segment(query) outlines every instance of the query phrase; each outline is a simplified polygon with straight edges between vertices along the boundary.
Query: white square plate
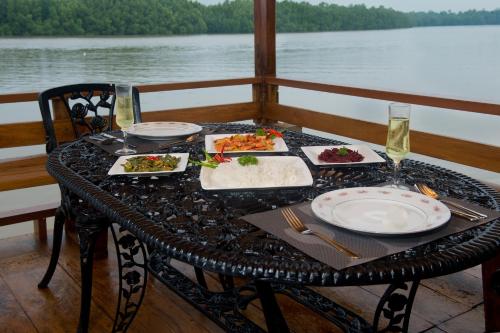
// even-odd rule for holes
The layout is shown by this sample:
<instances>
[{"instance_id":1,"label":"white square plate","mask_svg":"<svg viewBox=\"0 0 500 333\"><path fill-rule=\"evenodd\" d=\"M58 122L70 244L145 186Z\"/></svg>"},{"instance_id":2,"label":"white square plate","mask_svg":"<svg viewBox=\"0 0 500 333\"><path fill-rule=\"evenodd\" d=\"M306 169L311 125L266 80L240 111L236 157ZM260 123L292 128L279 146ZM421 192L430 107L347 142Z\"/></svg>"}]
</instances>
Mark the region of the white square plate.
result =
<instances>
[{"instance_id":1,"label":"white square plate","mask_svg":"<svg viewBox=\"0 0 500 333\"><path fill-rule=\"evenodd\" d=\"M278 152L289 152L288 148L283 138L276 137L273 141L274 143L274 150L251 150L235 151L235 150L224 152L227 153L255 153ZM219 153L215 148L214 141L219 139L232 136L238 134L214 134L210 135L205 135L205 148L208 153ZM240 133L240 135L253 134L255 133Z\"/></svg>"},{"instance_id":2,"label":"white square plate","mask_svg":"<svg viewBox=\"0 0 500 333\"><path fill-rule=\"evenodd\" d=\"M314 165L323 166L337 165L338 166L343 165L345 166L360 165L372 163L379 163L386 162L385 160L366 145L339 145L337 146L309 146L301 147L302 150L309 159ZM323 152L326 149L341 148L345 147L354 151L356 151L360 154L364 156L363 160L359 162L352 162L336 163L320 161L318 158L319 154Z\"/></svg>"},{"instance_id":3,"label":"white square plate","mask_svg":"<svg viewBox=\"0 0 500 333\"><path fill-rule=\"evenodd\" d=\"M258 156L258 165L241 166L235 157L229 162L220 164L217 168L213 169L206 167L201 167L200 180L202 188L206 190L252 189L263 188L272 188L291 187L310 186L314 183L309 169L306 164L301 158L294 156Z\"/></svg>"},{"instance_id":4,"label":"white square plate","mask_svg":"<svg viewBox=\"0 0 500 333\"><path fill-rule=\"evenodd\" d=\"M142 154L134 155L120 156L113 165L108 172L108 175L117 175L140 176L159 176L172 173L178 172L182 172L186 169L189 157L189 153L172 153L168 155L176 157L180 157L181 159L174 170L170 171L141 172L126 172L124 169L123 164L125 164L126 160L133 157L142 156L163 156L167 154Z\"/></svg>"}]
</instances>

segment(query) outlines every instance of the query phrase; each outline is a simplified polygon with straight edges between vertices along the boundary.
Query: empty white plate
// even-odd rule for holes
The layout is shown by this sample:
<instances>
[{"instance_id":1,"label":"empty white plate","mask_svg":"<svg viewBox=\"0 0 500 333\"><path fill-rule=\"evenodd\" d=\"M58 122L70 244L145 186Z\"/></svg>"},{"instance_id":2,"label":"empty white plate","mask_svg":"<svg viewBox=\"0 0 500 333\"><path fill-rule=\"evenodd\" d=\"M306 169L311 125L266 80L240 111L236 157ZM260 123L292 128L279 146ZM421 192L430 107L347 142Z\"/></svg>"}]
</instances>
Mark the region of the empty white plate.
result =
<instances>
[{"instance_id":1,"label":"empty white plate","mask_svg":"<svg viewBox=\"0 0 500 333\"><path fill-rule=\"evenodd\" d=\"M361 187L344 189L325 193L315 198L311 205L312 210L317 217L330 224L340 227L359 232L382 235L402 235L423 232L438 228L446 223L451 217L450 211L445 205L438 201L418 193L397 189L378 187Z\"/></svg>"},{"instance_id":2,"label":"empty white plate","mask_svg":"<svg viewBox=\"0 0 500 333\"><path fill-rule=\"evenodd\" d=\"M164 140L173 138L178 137L191 135L200 132L202 129L202 127L196 124L183 122L146 122L142 123L133 124L127 131L127 133L144 139L153 140Z\"/></svg>"}]
</instances>

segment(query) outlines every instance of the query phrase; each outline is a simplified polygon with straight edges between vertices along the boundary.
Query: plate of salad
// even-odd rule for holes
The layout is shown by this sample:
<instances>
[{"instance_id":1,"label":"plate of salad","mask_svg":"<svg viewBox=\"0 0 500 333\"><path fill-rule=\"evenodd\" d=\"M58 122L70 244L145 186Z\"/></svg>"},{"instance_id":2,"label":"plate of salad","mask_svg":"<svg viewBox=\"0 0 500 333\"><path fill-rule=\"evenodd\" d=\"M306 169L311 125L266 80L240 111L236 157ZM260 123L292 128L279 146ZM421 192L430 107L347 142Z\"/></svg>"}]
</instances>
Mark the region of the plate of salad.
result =
<instances>
[{"instance_id":1,"label":"plate of salad","mask_svg":"<svg viewBox=\"0 0 500 333\"><path fill-rule=\"evenodd\" d=\"M169 154L142 154L136 155L120 156L108 172L108 175L119 175L142 176L154 176L185 171L189 158L189 153L173 153Z\"/></svg>"}]
</instances>

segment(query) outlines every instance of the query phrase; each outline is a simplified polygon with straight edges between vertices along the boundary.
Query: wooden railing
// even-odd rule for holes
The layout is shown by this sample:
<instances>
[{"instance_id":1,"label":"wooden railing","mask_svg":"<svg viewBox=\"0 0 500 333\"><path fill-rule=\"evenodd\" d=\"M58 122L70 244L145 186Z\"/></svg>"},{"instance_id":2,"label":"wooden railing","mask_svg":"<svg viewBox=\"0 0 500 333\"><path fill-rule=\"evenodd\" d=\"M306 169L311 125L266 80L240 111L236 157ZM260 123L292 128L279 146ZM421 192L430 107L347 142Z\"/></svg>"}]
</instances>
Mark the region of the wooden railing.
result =
<instances>
[{"instance_id":1,"label":"wooden railing","mask_svg":"<svg viewBox=\"0 0 500 333\"><path fill-rule=\"evenodd\" d=\"M495 104L451 99L317 83L283 79L272 77L248 78L180 83L151 84L138 86L141 94L178 90L247 85L253 85L253 100L248 102L178 109L168 109L143 113L143 121L174 120L196 122L228 122L253 119L257 121L262 120L280 121L382 145L385 143L387 129L385 125L279 104L276 93L281 86L382 100L407 102L412 104L423 105L484 114L500 116L500 104ZM500 147L476 143L423 132L411 131L412 151L418 153L488 170L500 172ZM45 156L38 155L0 163L0 191L48 184L54 182L45 171ZM0 148L15 147L44 144L44 131L42 123L38 121L0 125ZM0 94L0 104L36 101L37 93ZM59 141L72 140L73 132L67 119L54 120Z\"/></svg>"},{"instance_id":2,"label":"wooden railing","mask_svg":"<svg viewBox=\"0 0 500 333\"><path fill-rule=\"evenodd\" d=\"M264 117L271 120L282 121L310 128L377 144L385 145L388 126L375 123L288 106L273 102L267 102L264 107ZM490 115L500 116L500 104L496 104L427 96L343 86L291 80L271 77L267 77L263 79L265 85L295 88L389 101L396 101L420 105L456 110L456 112L471 112ZM496 172L500 172L500 147L452 138L434 134L416 131L411 131L411 151L445 160ZM470 126L474 126L473 122Z\"/></svg>"}]
</instances>

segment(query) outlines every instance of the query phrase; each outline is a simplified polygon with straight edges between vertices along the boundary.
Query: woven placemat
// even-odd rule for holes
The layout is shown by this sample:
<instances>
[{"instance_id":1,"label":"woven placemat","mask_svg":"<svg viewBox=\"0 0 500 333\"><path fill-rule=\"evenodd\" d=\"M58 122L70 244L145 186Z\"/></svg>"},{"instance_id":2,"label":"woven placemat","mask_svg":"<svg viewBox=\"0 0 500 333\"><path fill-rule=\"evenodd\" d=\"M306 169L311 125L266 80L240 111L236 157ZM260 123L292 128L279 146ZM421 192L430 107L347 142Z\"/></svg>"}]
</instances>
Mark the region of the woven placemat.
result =
<instances>
[{"instance_id":1,"label":"woven placemat","mask_svg":"<svg viewBox=\"0 0 500 333\"><path fill-rule=\"evenodd\" d=\"M448 223L439 229L414 235L383 237L358 233L330 225L316 218L312 211L310 202L289 206L309 229L328 235L362 257L358 259L354 259L340 252L317 237L299 234L290 227L283 217L280 209L273 210L244 216L241 219L254 225L265 231L274 235L315 259L324 263L336 269L341 269L370 261L415 247L449 235L457 233L489 222L500 217L500 212L491 210L460 200L454 200L467 207L486 214L487 218L474 222L455 216L452 217Z\"/></svg>"}]
</instances>

